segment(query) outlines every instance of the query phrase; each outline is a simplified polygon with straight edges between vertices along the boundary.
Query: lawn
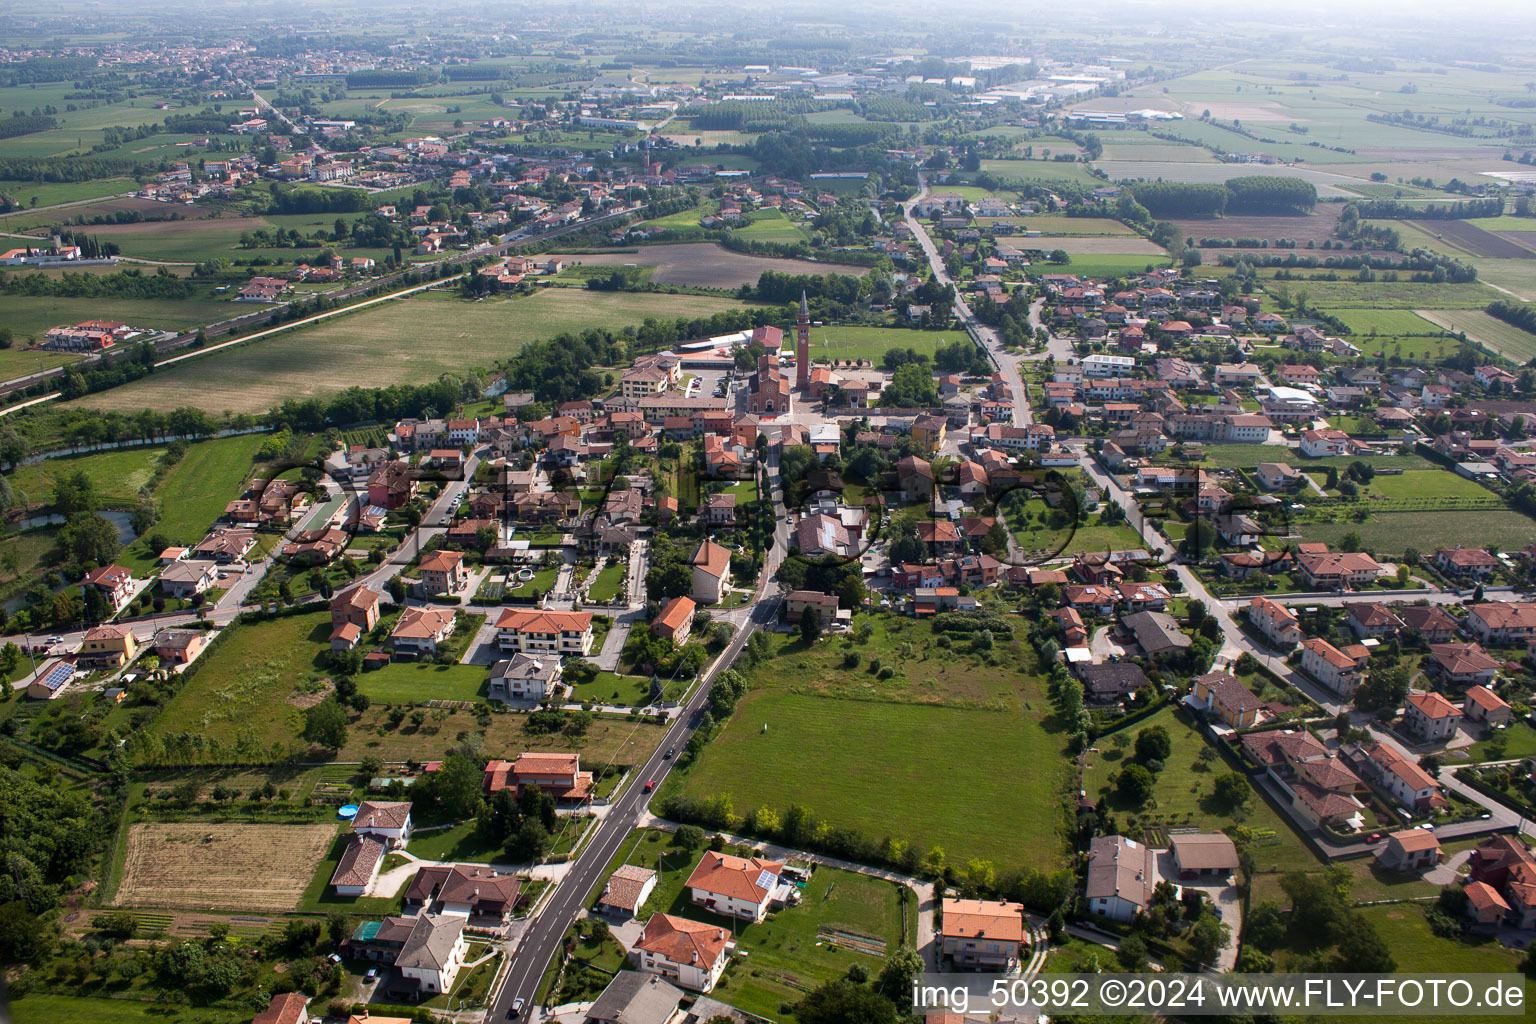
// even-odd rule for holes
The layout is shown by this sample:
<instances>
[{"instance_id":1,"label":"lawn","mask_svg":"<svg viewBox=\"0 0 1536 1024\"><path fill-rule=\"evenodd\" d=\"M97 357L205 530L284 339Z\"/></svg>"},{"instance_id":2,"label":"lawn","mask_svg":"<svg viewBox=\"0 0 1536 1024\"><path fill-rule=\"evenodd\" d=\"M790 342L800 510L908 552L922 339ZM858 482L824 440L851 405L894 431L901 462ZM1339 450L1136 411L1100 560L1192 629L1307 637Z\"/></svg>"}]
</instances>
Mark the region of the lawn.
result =
<instances>
[{"instance_id":1,"label":"lawn","mask_svg":"<svg viewBox=\"0 0 1536 1024\"><path fill-rule=\"evenodd\" d=\"M11 195L30 206L35 199L37 207L45 207L64 203L71 203L134 191L139 186L132 178L116 177L79 182L55 183L13 180L0 180L0 191ZM12 231L6 219L0 219L0 230Z\"/></svg>"},{"instance_id":2,"label":"lawn","mask_svg":"<svg viewBox=\"0 0 1536 1024\"><path fill-rule=\"evenodd\" d=\"M1083 163L1035 159L982 159L980 169L997 177L1005 182L1069 182L1098 188L1103 182L1089 173L1089 167Z\"/></svg>"},{"instance_id":3,"label":"lawn","mask_svg":"<svg viewBox=\"0 0 1536 1024\"><path fill-rule=\"evenodd\" d=\"M810 650L798 639L775 637L774 654L752 672L752 687L725 726L675 788L693 798L727 797L741 816L760 806L782 811L802 804L833 824L857 830L872 839L909 840L920 852L941 846L952 864L982 856L1002 866L1055 867L1063 853L1063 802L1070 783L1061 734L1042 721L1049 711L1031 658L1019 644L999 639L994 667L979 657L940 649L928 624L883 616L869 616L874 632L864 645L853 640L823 641ZM898 671L883 681L868 671L876 659ZM844 654L860 651L861 669L844 669ZM974 764L978 749L997 771Z\"/></svg>"},{"instance_id":4,"label":"lawn","mask_svg":"<svg viewBox=\"0 0 1536 1024\"><path fill-rule=\"evenodd\" d=\"M1091 515L1087 524L1054 529L1038 518L1048 509L1044 501L1031 499L1025 510L1032 518L1027 529L1022 521L1013 531L1017 543L1027 555L1034 552L1067 555L1091 552L1134 550L1146 548L1145 541L1132 529L1123 523L1107 526L1101 525L1099 516Z\"/></svg>"},{"instance_id":5,"label":"lawn","mask_svg":"<svg viewBox=\"0 0 1536 1024\"><path fill-rule=\"evenodd\" d=\"M484 701L490 675L484 665L438 665L434 663L401 661L357 676L358 690L376 702L395 704L425 703L430 700Z\"/></svg>"},{"instance_id":6,"label":"lawn","mask_svg":"<svg viewBox=\"0 0 1536 1024\"><path fill-rule=\"evenodd\" d=\"M1068 268L1072 273L1094 276L1114 277L1142 273L1149 267L1158 268L1169 265L1171 261L1165 256L1101 254L1075 254L1070 256ZM1052 270L1049 265L1036 265L1041 273L1062 272Z\"/></svg>"},{"instance_id":7,"label":"lawn","mask_svg":"<svg viewBox=\"0 0 1536 1024\"><path fill-rule=\"evenodd\" d=\"M1362 494L1380 495L1389 498L1412 498L1416 499L1461 498L1485 499L1496 496L1491 491L1476 482L1444 469L1405 472L1399 475L1376 474L1369 483L1361 487Z\"/></svg>"},{"instance_id":8,"label":"lawn","mask_svg":"<svg viewBox=\"0 0 1536 1024\"><path fill-rule=\"evenodd\" d=\"M286 399L331 394L351 386L378 387L436 379L440 374L487 366L531 340L548 338L563 332L641 324L647 318L700 317L741 306L736 301L705 296L594 292L571 289L547 289L531 296L469 301L444 293L427 293L178 363L141 380L81 399L82 404L99 408L132 409L193 404L211 412L259 412L278 406Z\"/></svg>"},{"instance_id":9,"label":"lawn","mask_svg":"<svg viewBox=\"0 0 1536 1024\"><path fill-rule=\"evenodd\" d=\"M1287 871L1315 869L1318 862L1287 822L1258 792L1252 792L1245 807L1235 812L1215 805L1211 795L1214 780L1230 768L1218 757L1204 764L1197 759L1207 744L1188 718L1168 707L1122 731L1126 744L1122 751L1111 735L1095 741L1100 753L1089 758L1082 784L1091 799L1106 803L1125 827L1143 823L1178 827L1191 826L1210 831L1241 823L1254 831L1255 892L1277 893L1279 876ZM1124 764L1138 731L1160 725L1168 731L1173 750L1157 780L1152 803L1142 810L1129 805L1112 792L1113 779Z\"/></svg>"},{"instance_id":10,"label":"lawn","mask_svg":"<svg viewBox=\"0 0 1536 1024\"><path fill-rule=\"evenodd\" d=\"M833 325L821 327L813 327L810 334L813 361L861 359L879 365L886 352L892 349L912 349L920 354L932 357L938 347L969 338L965 332L940 332L909 329L848 325Z\"/></svg>"},{"instance_id":11,"label":"lawn","mask_svg":"<svg viewBox=\"0 0 1536 1024\"><path fill-rule=\"evenodd\" d=\"M608 604L618 597L626 566L623 562L612 562L605 565L591 582L587 591L588 600L595 603Z\"/></svg>"},{"instance_id":12,"label":"lawn","mask_svg":"<svg viewBox=\"0 0 1536 1024\"><path fill-rule=\"evenodd\" d=\"M650 686L649 677L624 675L602 670L589 682L571 687L569 700L573 702L638 707L650 704Z\"/></svg>"},{"instance_id":13,"label":"lawn","mask_svg":"<svg viewBox=\"0 0 1536 1024\"><path fill-rule=\"evenodd\" d=\"M470 820L441 830L423 831L419 828L412 834L408 847L410 853L421 860L489 863L506 859L501 856L501 848L484 840L478 835L476 821Z\"/></svg>"},{"instance_id":14,"label":"lawn","mask_svg":"<svg viewBox=\"0 0 1536 1024\"><path fill-rule=\"evenodd\" d=\"M1536 730L1524 721L1512 720L1507 727L1499 733L1503 740L1502 749L1491 740L1481 740L1466 749L1467 760L1474 762L1478 761L1512 759L1536 756Z\"/></svg>"},{"instance_id":15,"label":"lawn","mask_svg":"<svg viewBox=\"0 0 1536 1024\"><path fill-rule=\"evenodd\" d=\"M767 209L744 215L746 222L731 229L736 237L753 241L790 244L805 243L808 239L806 231L788 219L783 212L775 209Z\"/></svg>"},{"instance_id":16,"label":"lawn","mask_svg":"<svg viewBox=\"0 0 1536 1024\"><path fill-rule=\"evenodd\" d=\"M126 999L98 998L32 993L11 1002L10 1008L13 1024L243 1024L252 1016L249 1008L243 1010L203 1007L195 1008Z\"/></svg>"},{"instance_id":17,"label":"lawn","mask_svg":"<svg viewBox=\"0 0 1536 1024\"><path fill-rule=\"evenodd\" d=\"M275 745L286 753L291 743L303 747L297 737L302 727L302 714L290 700L300 694L300 685L319 677L318 655L327 648L331 626L328 612L316 612L232 627L196 663L189 678L149 728L160 736L183 732L195 733L211 744L218 743L227 755L216 759L226 761L258 761L267 759Z\"/></svg>"},{"instance_id":18,"label":"lawn","mask_svg":"<svg viewBox=\"0 0 1536 1024\"><path fill-rule=\"evenodd\" d=\"M148 485L163 452L163 447L122 449L47 460L18 466L8 477L11 488L30 501L50 501L56 480L81 471L89 478L99 499L109 506L136 504L140 497L140 490Z\"/></svg>"}]
</instances>

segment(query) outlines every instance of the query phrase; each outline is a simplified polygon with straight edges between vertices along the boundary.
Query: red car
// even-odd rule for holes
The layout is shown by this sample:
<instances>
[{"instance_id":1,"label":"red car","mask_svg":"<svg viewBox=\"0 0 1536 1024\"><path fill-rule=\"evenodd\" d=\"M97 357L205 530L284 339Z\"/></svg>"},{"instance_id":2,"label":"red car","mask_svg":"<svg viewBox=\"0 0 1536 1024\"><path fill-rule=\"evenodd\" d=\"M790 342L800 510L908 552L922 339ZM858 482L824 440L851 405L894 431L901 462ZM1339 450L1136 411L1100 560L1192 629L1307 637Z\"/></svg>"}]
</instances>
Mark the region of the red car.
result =
<instances>
[{"instance_id":1,"label":"red car","mask_svg":"<svg viewBox=\"0 0 1536 1024\"><path fill-rule=\"evenodd\" d=\"M1378 843L1385 837L1380 833L1374 833L1367 837L1367 842L1370 844Z\"/></svg>"},{"instance_id":2,"label":"red car","mask_svg":"<svg viewBox=\"0 0 1536 1024\"><path fill-rule=\"evenodd\" d=\"M644 785L643 790L645 793L649 793L653 791L656 785L656 780L651 780Z\"/></svg>"}]
</instances>

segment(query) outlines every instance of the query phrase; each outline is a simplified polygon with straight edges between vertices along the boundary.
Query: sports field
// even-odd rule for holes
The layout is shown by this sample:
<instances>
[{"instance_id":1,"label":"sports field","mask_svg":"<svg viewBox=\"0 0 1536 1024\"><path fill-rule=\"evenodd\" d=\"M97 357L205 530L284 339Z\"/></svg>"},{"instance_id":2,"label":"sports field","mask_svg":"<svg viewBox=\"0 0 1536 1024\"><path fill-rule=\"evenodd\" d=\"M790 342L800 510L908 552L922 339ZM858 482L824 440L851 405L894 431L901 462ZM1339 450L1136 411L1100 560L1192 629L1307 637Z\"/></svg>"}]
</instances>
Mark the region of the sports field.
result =
<instances>
[{"instance_id":1,"label":"sports field","mask_svg":"<svg viewBox=\"0 0 1536 1024\"><path fill-rule=\"evenodd\" d=\"M532 296L471 302L443 293L427 293L176 364L139 381L82 399L80 403L95 408L132 409L192 404L211 412L260 412L280 405L285 398L329 395L351 386L380 387L433 380L441 374L485 366L512 353L525 342L569 331L639 325L648 317L701 317L742 305L734 300L706 296L615 293L549 288Z\"/></svg>"},{"instance_id":2,"label":"sports field","mask_svg":"<svg viewBox=\"0 0 1536 1024\"><path fill-rule=\"evenodd\" d=\"M1522 329L1479 310L1418 310L1420 316L1448 330L1466 333L1468 338L1518 363L1524 363L1536 357L1536 336Z\"/></svg>"},{"instance_id":3,"label":"sports field","mask_svg":"<svg viewBox=\"0 0 1536 1024\"><path fill-rule=\"evenodd\" d=\"M777 654L754 670L751 689L684 779L682 792L693 798L728 795L738 816L764 805L780 812L799 804L835 825L849 827L876 841L887 836L911 841L924 851L939 845L953 864L978 856L1002 866L1055 867L1064 851L1061 831L1067 779L1062 736L1041 723L1050 712L1039 678L1019 671L1014 641L997 640L1001 664L990 667L976 657L939 649L928 625L873 615L876 632L867 643L830 639L809 650L796 638L775 638ZM883 681L869 670L876 658L897 672ZM846 651L861 652L859 668L844 667Z\"/></svg>"}]
</instances>

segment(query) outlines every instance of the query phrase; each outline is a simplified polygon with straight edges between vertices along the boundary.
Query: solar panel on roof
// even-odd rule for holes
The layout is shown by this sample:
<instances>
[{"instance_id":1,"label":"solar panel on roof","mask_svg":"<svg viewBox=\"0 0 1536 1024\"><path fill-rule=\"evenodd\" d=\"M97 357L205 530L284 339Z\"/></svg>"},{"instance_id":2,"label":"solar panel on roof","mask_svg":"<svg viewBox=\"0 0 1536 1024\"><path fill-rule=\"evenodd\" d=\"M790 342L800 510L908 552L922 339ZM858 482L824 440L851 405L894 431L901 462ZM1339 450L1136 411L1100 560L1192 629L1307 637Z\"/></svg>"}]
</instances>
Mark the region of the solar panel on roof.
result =
<instances>
[{"instance_id":1,"label":"solar panel on roof","mask_svg":"<svg viewBox=\"0 0 1536 1024\"><path fill-rule=\"evenodd\" d=\"M73 666L63 663L56 665L45 674L44 683L50 688L57 688L63 686L71 679L74 673Z\"/></svg>"},{"instance_id":2,"label":"solar panel on roof","mask_svg":"<svg viewBox=\"0 0 1536 1024\"><path fill-rule=\"evenodd\" d=\"M764 890L771 890L774 886L777 880L775 875L767 869L763 869L760 874L757 880L757 887Z\"/></svg>"}]
</instances>

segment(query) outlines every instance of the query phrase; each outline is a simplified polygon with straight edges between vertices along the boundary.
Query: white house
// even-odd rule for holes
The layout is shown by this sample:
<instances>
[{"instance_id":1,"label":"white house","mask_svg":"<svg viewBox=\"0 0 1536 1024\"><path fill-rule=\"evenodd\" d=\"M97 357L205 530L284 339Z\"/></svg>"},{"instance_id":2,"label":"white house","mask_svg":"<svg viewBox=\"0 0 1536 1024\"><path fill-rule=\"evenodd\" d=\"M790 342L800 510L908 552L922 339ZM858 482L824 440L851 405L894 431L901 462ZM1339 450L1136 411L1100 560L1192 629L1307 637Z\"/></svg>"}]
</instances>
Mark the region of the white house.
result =
<instances>
[{"instance_id":1,"label":"white house","mask_svg":"<svg viewBox=\"0 0 1536 1024\"><path fill-rule=\"evenodd\" d=\"M734 945L726 929L657 912L647 922L639 940L632 947L630 955L640 969L668 978L681 987L700 992L709 992L720 979Z\"/></svg>"},{"instance_id":2,"label":"white house","mask_svg":"<svg viewBox=\"0 0 1536 1024\"><path fill-rule=\"evenodd\" d=\"M588 612L507 609L497 622L498 644L503 650L514 651L532 655L543 654L559 656L584 656L589 653L592 643L592 614Z\"/></svg>"},{"instance_id":3,"label":"white house","mask_svg":"<svg viewBox=\"0 0 1536 1024\"><path fill-rule=\"evenodd\" d=\"M422 991L436 993L450 991L459 970L463 965L467 948L464 933L467 918L456 915L421 914L415 924L394 964L404 978L416 981Z\"/></svg>"},{"instance_id":4,"label":"white house","mask_svg":"<svg viewBox=\"0 0 1536 1024\"><path fill-rule=\"evenodd\" d=\"M552 696L559 684L563 670L560 658L556 656L532 656L517 653L513 658L498 660L491 669L488 696L494 701L542 701Z\"/></svg>"},{"instance_id":5,"label":"white house","mask_svg":"<svg viewBox=\"0 0 1536 1024\"><path fill-rule=\"evenodd\" d=\"M1301 639L1299 620L1283 606L1265 596L1258 596L1251 601L1247 609L1247 615L1251 624L1273 644L1286 650L1293 648Z\"/></svg>"},{"instance_id":6,"label":"white house","mask_svg":"<svg viewBox=\"0 0 1536 1024\"><path fill-rule=\"evenodd\" d=\"M407 801L363 801L353 819L352 830L356 834L373 836L386 841L390 847L402 847L406 845L412 832L411 803Z\"/></svg>"},{"instance_id":7,"label":"white house","mask_svg":"<svg viewBox=\"0 0 1536 1024\"><path fill-rule=\"evenodd\" d=\"M746 859L710 851L705 854L687 882L691 901L716 913L757 922L765 918L779 881L783 863L757 858Z\"/></svg>"},{"instance_id":8,"label":"white house","mask_svg":"<svg viewBox=\"0 0 1536 1024\"><path fill-rule=\"evenodd\" d=\"M186 599L210 589L217 580L217 565L211 560L175 560L163 570L160 576L161 588L165 596L177 599Z\"/></svg>"},{"instance_id":9,"label":"white house","mask_svg":"<svg viewBox=\"0 0 1536 1024\"><path fill-rule=\"evenodd\" d=\"M1149 904L1157 879L1156 859L1150 848L1122 836L1100 836L1094 838L1090 846L1085 896L1091 914L1128 923Z\"/></svg>"}]
</instances>

